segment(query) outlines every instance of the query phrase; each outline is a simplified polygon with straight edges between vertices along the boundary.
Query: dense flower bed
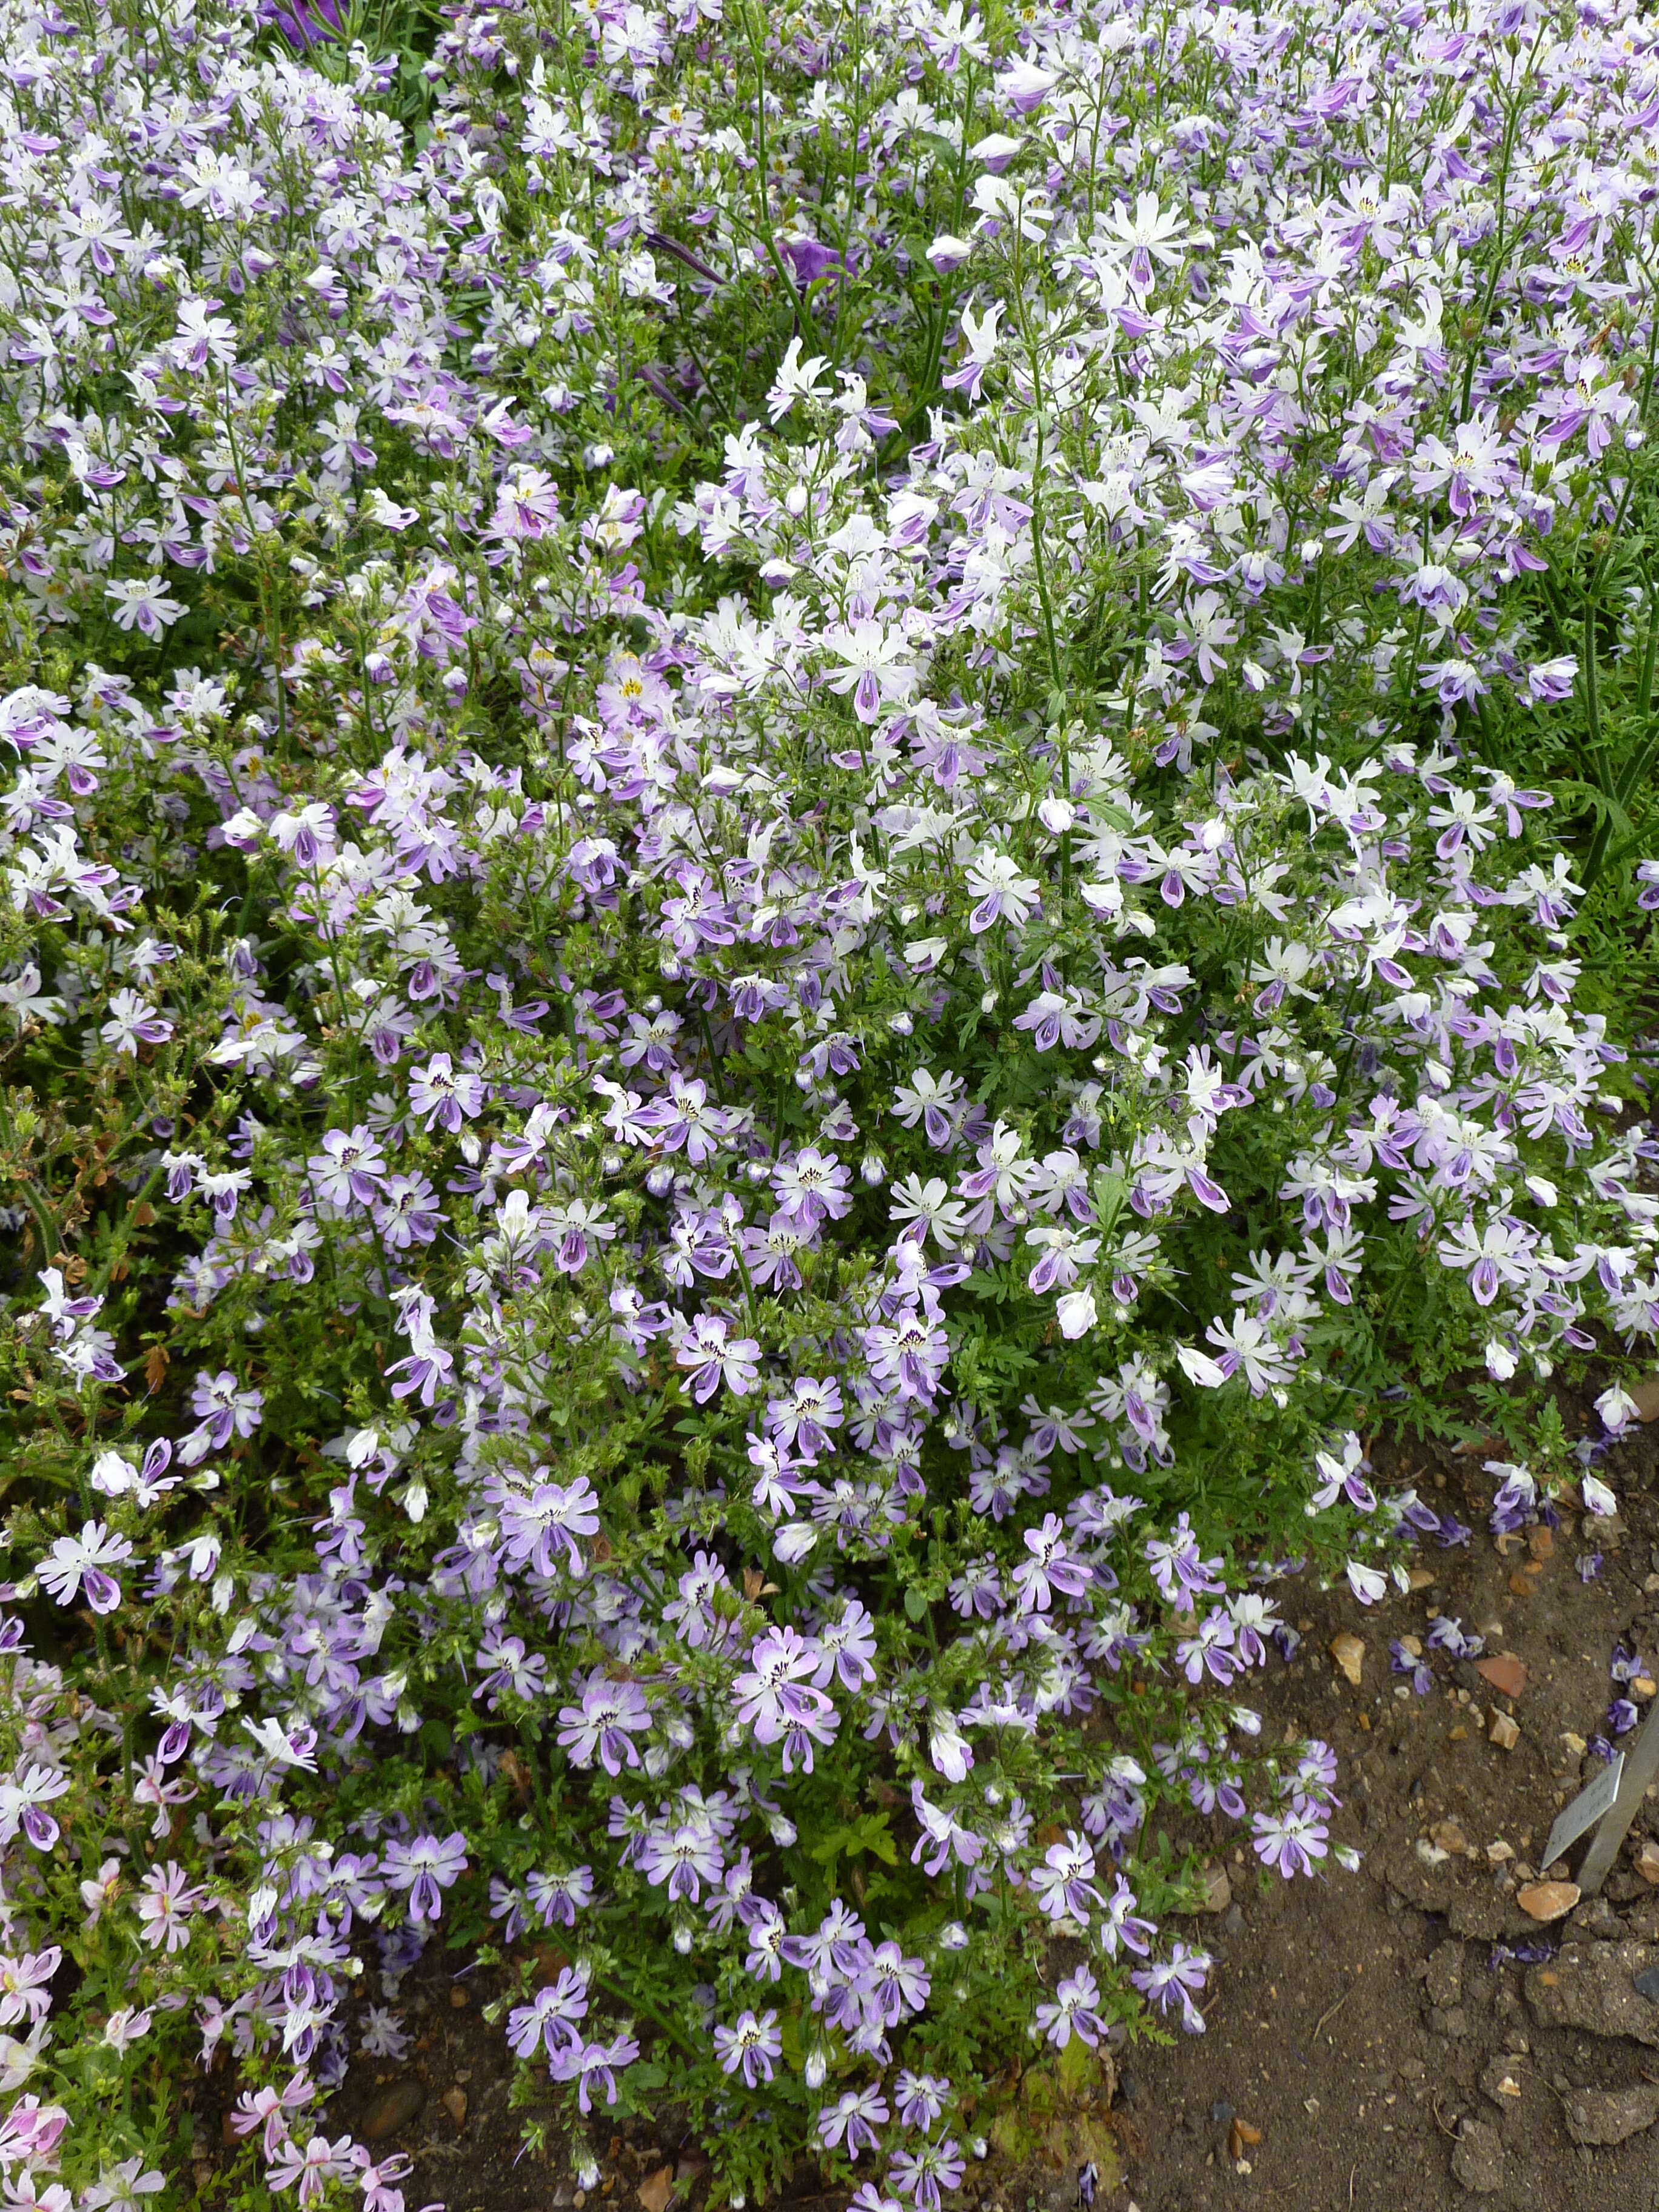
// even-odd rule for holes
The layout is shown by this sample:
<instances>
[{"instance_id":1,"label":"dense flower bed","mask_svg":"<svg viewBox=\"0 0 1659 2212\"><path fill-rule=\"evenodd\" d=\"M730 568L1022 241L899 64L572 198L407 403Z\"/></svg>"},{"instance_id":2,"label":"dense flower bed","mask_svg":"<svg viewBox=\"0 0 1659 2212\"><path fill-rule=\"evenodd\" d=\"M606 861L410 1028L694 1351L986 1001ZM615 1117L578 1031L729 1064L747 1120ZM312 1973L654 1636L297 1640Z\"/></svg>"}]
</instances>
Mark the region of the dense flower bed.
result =
<instances>
[{"instance_id":1,"label":"dense flower bed","mask_svg":"<svg viewBox=\"0 0 1659 2212\"><path fill-rule=\"evenodd\" d=\"M447 14L434 48L333 7L0 2L0 392L3 392L3 1144L9 1213L0 2165L11 2203L118 2212L187 2191L180 2082L203 2065L234 2074L246 2196L402 2212L401 2172L329 2123L347 2065L404 2054L398 1984L434 1943L508 1960L521 1992L501 2021L541 2113L682 2109L735 2204L813 2151L870 2212L954 2188L1010 2060L1077 2062L1122 2020L1199 2028L1209 1960L1164 1923L1188 1903L1194 1820L1223 1821L1285 1878L1329 1864L1334 1759L1261 1740L1249 1680L1294 1638L1274 1591L1291 1569L1382 1598L1405 1542L1468 1535L1412 1492L1378 1498L1364 1440L1466 1367L1518 1431L1552 1366L1659 1332L1652 1144L1634 1116L1620 1000L1573 933L1591 882L1609 928L1644 925L1659 878L1632 845L1652 698L1659 597L1646 579L1659 67L1654 29L1629 6L998 7L532 1ZM1579 1470L1542 1416L1494 1508L1512 1526ZM1533 788L1517 763L1583 740L1576 786Z\"/></svg>"}]
</instances>

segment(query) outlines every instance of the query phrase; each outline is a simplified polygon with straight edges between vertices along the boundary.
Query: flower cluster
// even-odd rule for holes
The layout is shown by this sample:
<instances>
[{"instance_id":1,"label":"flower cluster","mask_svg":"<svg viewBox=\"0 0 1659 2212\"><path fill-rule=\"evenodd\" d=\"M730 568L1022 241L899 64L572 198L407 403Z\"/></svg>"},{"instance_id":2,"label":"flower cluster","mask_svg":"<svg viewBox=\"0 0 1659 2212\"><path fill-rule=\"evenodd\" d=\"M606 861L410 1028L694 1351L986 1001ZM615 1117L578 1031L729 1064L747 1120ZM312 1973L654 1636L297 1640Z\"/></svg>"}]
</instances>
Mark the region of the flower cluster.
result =
<instances>
[{"instance_id":1,"label":"flower cluster","mask_svg":"<svg viewBox=\"0 0 1659 2212\"><path fill-rule=\"evenodd\" d=\"M493 1946L519 1984L501 2021L530 2094L581 2123L672 2100L689 2112L733 2203L814 2148L874 2212L939 2206L980 2147L964 2117L1032 2040L1073 2062L1148 2014L1198 2033L1211 1960L1169 1923L1193 1899L1152 1816L1195 1850L1235 1831L1283 1879L1340 1860L1328 1748L1264 1745L1249 1680L1296 1644L1274 1585L1305 1570L1381 1601L1408 1542L1470 1534L1410 1492L1379 1497L1362 1442L1405 1391L1473 1367L1498 1395L1659 1335L1659 1204L1619 1004L1582 957L1585 902L1639 931L1659 894L1626 836L1642 799L1601 733L1651 714L1659 597L1620 551L1650 515L1659 32L1626 0L1167 11L1115 0L989 18L933 2L453 6L428 57L381 52L333 4L3 1L0 329L3 1119L9 1492L0 1747L0 2161L17 2201L123 2212L159 2185L142 2154L190 2064L234 2072L239 2156L276 2192L403 2212L402 2169L327 2128L347 2069L407 2050L398 1988L432 1948ZM1545 1510L1547 1486L1503 1463L1495 1527ZM1595 783L1521 770L1583 727Z\"/></svg>"}]
</instances>

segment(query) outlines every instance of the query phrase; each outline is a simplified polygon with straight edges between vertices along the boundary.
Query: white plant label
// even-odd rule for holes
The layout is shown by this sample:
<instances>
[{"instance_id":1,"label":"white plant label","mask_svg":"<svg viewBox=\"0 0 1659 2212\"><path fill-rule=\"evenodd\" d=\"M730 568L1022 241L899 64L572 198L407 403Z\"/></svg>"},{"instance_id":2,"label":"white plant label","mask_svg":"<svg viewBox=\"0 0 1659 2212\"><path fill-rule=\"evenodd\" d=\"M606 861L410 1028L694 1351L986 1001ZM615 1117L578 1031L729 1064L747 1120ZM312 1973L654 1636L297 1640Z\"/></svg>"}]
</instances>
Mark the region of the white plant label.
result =
<instances>
[{"instance_id":1,"label":"white plant label","mask_svg":"<svg viewBox=\"0 0 1659 2212\"><path fill-rule=\"evenodd\" d=\"M1611 1808L1617 1796L1625 1765L1625 1754L1620 1751L1602 1772L1560 1812L1553 1824L1541 1863L1542 1869L1550 1867Z\"/></svg>"}]
</instances>

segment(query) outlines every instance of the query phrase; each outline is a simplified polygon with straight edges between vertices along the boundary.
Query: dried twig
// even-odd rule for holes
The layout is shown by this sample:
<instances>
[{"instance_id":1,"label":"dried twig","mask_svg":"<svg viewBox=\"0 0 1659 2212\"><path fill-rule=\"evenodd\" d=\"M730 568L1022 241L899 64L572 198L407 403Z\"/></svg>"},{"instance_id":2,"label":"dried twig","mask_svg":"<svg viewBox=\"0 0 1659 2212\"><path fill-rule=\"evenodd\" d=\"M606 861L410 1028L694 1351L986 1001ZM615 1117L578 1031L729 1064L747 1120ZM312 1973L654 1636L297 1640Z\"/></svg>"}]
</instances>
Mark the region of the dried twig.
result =
<instances>
[{"instance_id":1,"label":"dried twig","mask_svg":"<svg viewBox=\"0 0 1659 2212\"><path fill-rule=\"evenodd\" d=\"M1313 2039L1316 2040L1318 2036L1328 2021L1332 2019L1346 2002L1348 1996L1352 1993L1351 1990L1346 1990L1337 2001L1319 2018L1313 2033Z\"/></svg>"}]
</instances>

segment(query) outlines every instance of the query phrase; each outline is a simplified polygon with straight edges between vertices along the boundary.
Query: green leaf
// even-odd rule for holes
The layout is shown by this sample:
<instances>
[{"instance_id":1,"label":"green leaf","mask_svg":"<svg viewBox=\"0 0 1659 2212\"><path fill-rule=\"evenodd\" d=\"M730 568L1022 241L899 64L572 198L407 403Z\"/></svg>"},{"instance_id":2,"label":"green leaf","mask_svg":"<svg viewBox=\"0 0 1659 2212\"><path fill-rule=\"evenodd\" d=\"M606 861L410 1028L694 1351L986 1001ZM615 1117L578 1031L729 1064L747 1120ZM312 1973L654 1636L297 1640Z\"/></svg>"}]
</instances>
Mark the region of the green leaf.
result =
<instances>
[{"instance_id":1,"label":"green leaf","mask_svg":"<svg viewBox=\"0 0 1659 2212\"><path fill-rule=\"evenodd\" d=\"M1128 1185L1125 1176L1101 1168L1095 1172L1091 1184L1098 1224L1103 1235L1109 1233L1127 1197Z\"/></svg>"},{"instance_id":2,"label":"green leaf","mask_svg":"<svg viewBox=\"0 0 1659 2212\"><path fill-rule=\"evenodd\" d=\"M1097 2078L1098 2068L1097 2057L1079 2037L1073 2036L1059 2055L1056 2068L1057 2079L1063 2094L1070 2100L1079 2099Z\"/></svg>"},{"instance_id":3,"label":"green leaf","mask_svg":"<svg viewBox=\"0 0 1659 2212\"><path fill-rule=\"evenodd\" d=\"M836 1828L810 1849L809 1855L817 1864L830 1867L842 1855L856 1859L868 1853L890 1867L897 1864L897 1850L888 1832L888 1817L884 1811L862 1816L856 1822Z\"/></svg>"},{"instance_id":4,"label":"green leaf","mask_svg":"<svg viewBox=\"0 0 1659 2212\"><path fill-rule=\"evenodd\" d=\"M863 1816L856 1824L860 1849L867 1851L890 1867L898 1864L898 1850L889 1832L889 1815L884 1810Z\"/></svg>"},{"instance_id":5,"label":"green leaf","mask_svg":"<svg viewBox=\"0 0 1659 2212\"><path fill-rule=\"evenodd\" d=\"M927 1615L928 1609L927 1601L918 1588L912 1586L906 1589L903 1601L905 1613L911 1621L920 1624Z\"/></svg>"}]
</instances>

